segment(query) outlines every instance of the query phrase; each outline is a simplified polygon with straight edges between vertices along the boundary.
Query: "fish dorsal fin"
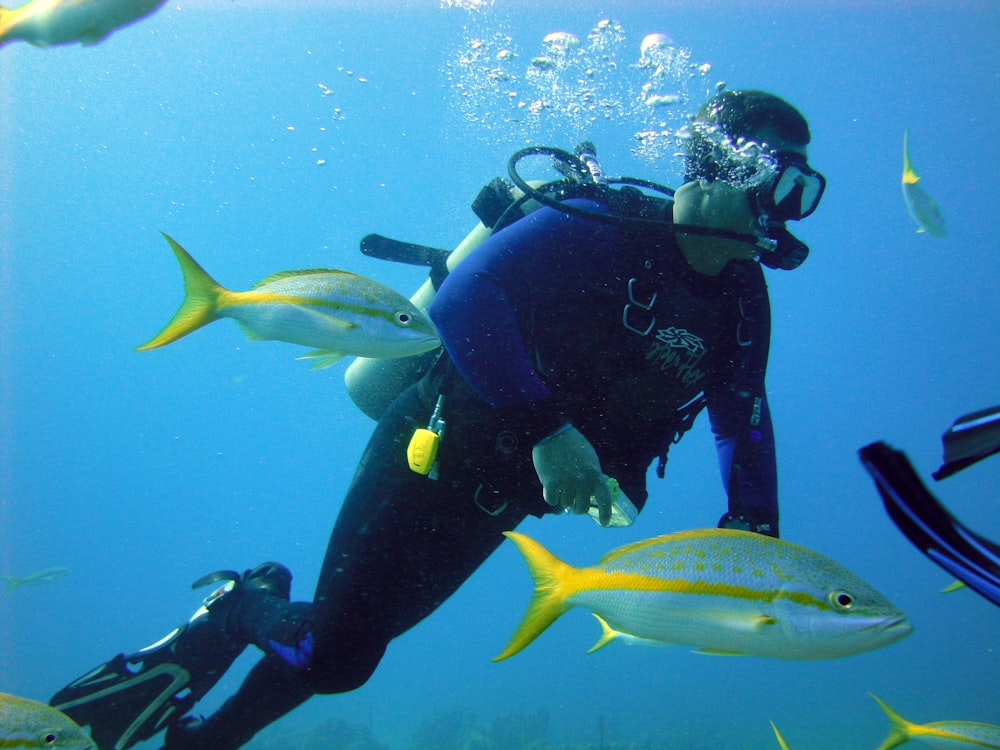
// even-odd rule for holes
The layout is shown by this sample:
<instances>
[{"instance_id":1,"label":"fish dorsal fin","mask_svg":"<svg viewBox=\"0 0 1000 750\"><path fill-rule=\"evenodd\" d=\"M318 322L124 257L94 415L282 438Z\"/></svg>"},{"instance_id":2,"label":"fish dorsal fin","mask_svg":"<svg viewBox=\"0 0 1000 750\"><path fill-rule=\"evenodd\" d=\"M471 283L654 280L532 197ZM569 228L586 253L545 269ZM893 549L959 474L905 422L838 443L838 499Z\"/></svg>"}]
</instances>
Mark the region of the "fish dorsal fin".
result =
<instances>
[{"instance_id":1,"label":"fish dorsal fin","mask_svg":"<svg viewBox=\"0 0 1000 750\"><path fill-rule=\"evenodd\" d=\"M693 529L655 537L630 543L614 549L602 556L596 564L601 565L649 547L654 547L667 541L674 542L689 538L698 538L707 534L717 534L719 529Z\"/></svg>"},{"instance_id":2,"label":"fish dorsal fin","mask_svg":"<svg viewBox=\"0 0 1000 750\"><path fill-rule=\"evenodd\" d=\"M251 288L252 291L266 285L282 280L294 277L326 274L350 276L355 275L348 272L335 269L321 268L314 269L292 270L281 271L271 274L255 283Z\"/></svg>"}]
</instances>

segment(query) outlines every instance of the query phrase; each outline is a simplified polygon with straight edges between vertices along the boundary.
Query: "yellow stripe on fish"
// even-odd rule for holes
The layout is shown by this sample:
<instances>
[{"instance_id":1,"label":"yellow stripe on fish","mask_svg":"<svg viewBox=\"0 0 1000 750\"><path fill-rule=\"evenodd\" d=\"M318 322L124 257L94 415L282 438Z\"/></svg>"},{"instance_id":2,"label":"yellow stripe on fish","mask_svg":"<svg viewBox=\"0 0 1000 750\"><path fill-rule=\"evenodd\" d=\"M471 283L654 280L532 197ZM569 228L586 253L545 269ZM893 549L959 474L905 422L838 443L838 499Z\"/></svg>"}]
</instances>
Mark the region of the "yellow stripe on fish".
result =
<instances>
[{"instance_id":1,"label":"yellow stripe on fish","mask_svg":"<svg viewBox=\"0 0 1000 750\"><path fill-rule=\"evenodd\" d=\"M581 605L600 617L613 632L644 642L688 644L706 653L755 655L791 659L835 658L877 648L898 640L913 631L903 614L873 587L831 559L806 548L766 536L738 530L710 529L675 533L627 545L606 554L594 567L576 568L558 559L537 542L517 532L505 532L525 558L536 589L522 620L496 662L521 651L568 609Z\"/></svg>"},{"instance_id":2,"label":"yellow stripe on fish","mask_svg":"<svg viewBox=\"0 0 1000 750\"><path fill-rule=\"evenodd\" d=\"M431 321L402 295L376 282L349 272L327 269L284 271L268 276L244 292L231 291L221 285L204 270L184 248L164 233L183 273L185 294L181 306L164 329L151 340L137 347L137 351L147 351L164 346L220 318L234 318L250 340L276 340L315 348L303 357L315 359L314 367L328 366L343 357L394 358L424 353L438 347L440 343Z\"/></svg>"},{"instance_id":3,"label":"yellow stripe on fish","mask_svg":"<svg viewBox=\"0 0 1000 750\"><path fill-rule=\"evenodd\" d=\"M877 750L889 750L912 740L922 742L940 750L973 750L977 748L983 749L1000 750L1000 726L978 722L960 721L942 721L919 725L906 720L875 695L870 694L883 710L890 722L890 733Z\"/></svg>"}]
</instances>

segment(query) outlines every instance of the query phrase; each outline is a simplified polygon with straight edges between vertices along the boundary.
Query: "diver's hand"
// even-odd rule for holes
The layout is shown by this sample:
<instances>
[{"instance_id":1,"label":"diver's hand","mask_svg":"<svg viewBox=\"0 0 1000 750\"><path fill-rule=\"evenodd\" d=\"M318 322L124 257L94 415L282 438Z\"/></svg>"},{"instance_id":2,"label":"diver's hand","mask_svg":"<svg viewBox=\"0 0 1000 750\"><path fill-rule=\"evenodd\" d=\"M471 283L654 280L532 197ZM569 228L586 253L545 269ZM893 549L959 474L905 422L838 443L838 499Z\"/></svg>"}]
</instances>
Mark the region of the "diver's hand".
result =
<instances>
[{"instance_id":1,"label":"diver's hand","mask_svg":"<svg viewBox=\"0 0 1000 750\"><path fill-rule=\"evenodd\" d=\"M587 513L593 502L598 506L600 524L605 527L610 523L612 511L611 507L612 499L607 477L602 471L596 451L585 437L573 425L567 425L534 445L532 455L535 469L541 482L545 501L550 505L575 514Z\"/></svg>"}]
</instances>

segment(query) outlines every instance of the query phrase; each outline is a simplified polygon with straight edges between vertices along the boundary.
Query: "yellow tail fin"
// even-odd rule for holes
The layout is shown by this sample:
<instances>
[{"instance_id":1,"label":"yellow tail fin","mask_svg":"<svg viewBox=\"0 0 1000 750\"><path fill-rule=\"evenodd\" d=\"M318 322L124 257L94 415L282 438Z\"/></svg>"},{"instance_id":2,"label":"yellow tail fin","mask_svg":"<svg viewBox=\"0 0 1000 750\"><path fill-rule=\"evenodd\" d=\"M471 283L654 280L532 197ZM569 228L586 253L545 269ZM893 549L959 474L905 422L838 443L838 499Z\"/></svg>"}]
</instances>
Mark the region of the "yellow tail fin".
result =
<instances>
[{"instance_id":1,"label":"yellow tail fin","mask_svg":"<svg viewBox=\"0 0 1000 750\"><path fill-rule=\"evenodd\" d=\"M516 545L524 557L535 584L535 590L522 619L503 651L492 660L501 661L517 653L526 647L560 616L570 608L566 601L569 589L567 582L576 569L560 560L535 540L516 532L504 532Z\"/></svg>"},{"instance_id":2,"label":"yellow tail fin","mask_svg":"<svg viewBox=\"0 0 1000 750\"><path fill-rule=\"evenodd\" d=\"M903 169L902 182L904 185L909 184L916 184L920 179L913 169L911 163L908 151L908 130L904 130L903 147Z\"/></svg>"},{"instance_id":3,"label":"yellow tail fin","mask_svg":"<svg viewBox=\"0 0 1000 750\"><path fill-rule=\"evenodd\" d=\"M910 739L910 733L909 729L912 724L898 714L874 694L868 693L879 705L883 710L889 720L891 725L889 734L879 747L878 750L889 750L905 743Z\"/></svg>"},{"instance_id":4,"label":"yellow tail fin","mask_svg":"<svg viewBox=\"0 0 1000 750\"><path fill-rule=\"evenodd\" d=\"M13 10L0 6L0 47L13 40L10 36L16 17Z\"/></svg>"},{"instance_id":5,"label":"yellow tail fin","mask_svg":"<svg viewBox=\"0 0 1000 750\"><path fill-rule=\"evenodd\" d=\"M182 270L184 281L185 296L180 307L168 324L151 340L137 347L135 351L148 351L170 343L217 319L220 297L228 291L216 282L194 259L186 250L165 233L161 232L173 251Z\"/></svg>"}]
</instances>

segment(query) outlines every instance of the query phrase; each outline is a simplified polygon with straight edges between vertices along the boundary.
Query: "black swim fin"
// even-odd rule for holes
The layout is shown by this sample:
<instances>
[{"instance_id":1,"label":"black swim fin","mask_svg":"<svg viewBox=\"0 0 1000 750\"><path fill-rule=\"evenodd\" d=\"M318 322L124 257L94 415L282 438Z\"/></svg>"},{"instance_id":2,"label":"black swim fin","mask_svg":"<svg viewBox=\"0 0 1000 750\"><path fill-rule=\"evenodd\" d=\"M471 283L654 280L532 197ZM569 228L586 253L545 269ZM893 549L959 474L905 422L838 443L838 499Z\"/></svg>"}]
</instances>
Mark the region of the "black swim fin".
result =
<instances>
[{"instance_id":1,"label":"black swim fin","mask_svg":"<svg viewBox=\"0 0 1000 750\"><path fill-rule=\"evenodd\" d=\"M249 643L249 639L234 637L228 625L230 611L248 588L264 590L287 603L292 574L278 563L266 563L242 575L234 571L223 571L206 576L194 583L193 588L223 581L188 621L158 641L132 654L119 654L109 661L75 680L52 697L49 703L83 726L89 726L91 735L101 750L123 750L158 733L189 711L215 684Z\"/></svg>"},{"instance_id":2,"label":"black swim fin","mask_svg":"<svg viewBox=\"0 0 1000 750\"><path fill-rule=\"evenodd\" d=\"M949 476L1000 451L1000 406L996 406L959 417L942 437L944 456L942 466L932 474L935 480L940 480Z\"/></svg>"},{"instance_id":3,"label":"black swim fin","mask_svg":"<svg viewBox=\"0 0 1000 750\"><path fill-rule=\"evenodd\" d=\"M862 463L874 480L889 516L911 542L920 549L933 561L995 604L1000 607L1000 546L970 530L957 519L928 491L904 453L894 450L882 441L864 447L859 452Z\"/></svg>"}]
</instances>

